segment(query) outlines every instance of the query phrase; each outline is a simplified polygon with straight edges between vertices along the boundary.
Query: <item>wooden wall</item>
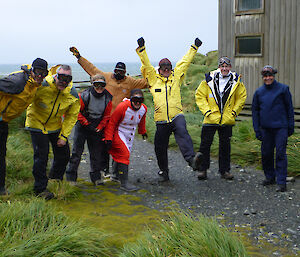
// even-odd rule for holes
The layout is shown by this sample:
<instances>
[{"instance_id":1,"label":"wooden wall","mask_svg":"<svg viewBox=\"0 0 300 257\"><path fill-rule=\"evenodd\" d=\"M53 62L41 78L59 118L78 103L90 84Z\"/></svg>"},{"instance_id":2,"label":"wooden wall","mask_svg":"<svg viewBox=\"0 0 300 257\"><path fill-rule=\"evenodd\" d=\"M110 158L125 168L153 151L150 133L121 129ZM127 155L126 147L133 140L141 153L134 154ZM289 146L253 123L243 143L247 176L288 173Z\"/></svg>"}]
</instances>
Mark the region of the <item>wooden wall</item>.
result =
<instances>
[{"instance_id":1,"label":"wooden wall","mask_svg":"<svg viewBox=\"0 0 300 257\"><path fill-rule=\"evenodd\" d=\"M260 71L263 66L268 64L273 66L278 69L278 74L275 76L278 81L289 85L293 98L293 103L296 108L300 108L300 85L296 85L300 82L300 0L264 0L264 13L258 14L235 15L235 0L219 0L219 40L218 44L219 56L227 56L231 58L233 62L233 69L240 73L247 89L248 94L247 103L251 104L253 95L255 91L262 83ZM235 56L235 36L245 34L263 34L263 49L262 56L252 57L247 57Z\"/></svg>"}]
</instances>

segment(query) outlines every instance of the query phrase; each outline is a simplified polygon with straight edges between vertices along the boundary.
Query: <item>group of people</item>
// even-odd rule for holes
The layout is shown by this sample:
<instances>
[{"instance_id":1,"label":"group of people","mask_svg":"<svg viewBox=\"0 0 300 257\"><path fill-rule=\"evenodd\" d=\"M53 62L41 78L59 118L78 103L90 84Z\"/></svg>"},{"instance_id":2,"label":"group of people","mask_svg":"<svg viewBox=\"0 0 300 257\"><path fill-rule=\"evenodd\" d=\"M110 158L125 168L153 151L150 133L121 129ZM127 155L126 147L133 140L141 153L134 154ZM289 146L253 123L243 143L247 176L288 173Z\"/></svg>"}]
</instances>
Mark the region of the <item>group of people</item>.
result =
<instances>
[{"instance_id":1,"label":"group of people","mask_svg":"<svg viewBox=\"0 0 300 257\"><path fill-rule=\"evenodd\" d=\"M207 179L207 171L210 165L210 148L217 130L219 137L219 172L221 178L229 180L234 178L230 171L230 156L232 128L246 101L246 90L239 75L232 71L231 60L226 57L220 57L218 64L218 69L207 74L197 89L195 95L196 103L204 117L199 151L195 153L192 140L188 132L182 106L180 89L190 64L202 43L197 37L182 59L173 67L169 59L165 58L160 61L158 71L152 66L146 52L144 38L139 38L136 51L141 61L142 79L136 79L126 75L126 65L122 62L117 63L113 72L103 72L83 57L74 46L70 50L83 68L90 76L91 86L78 94L73 84L71 67L67 65L57 65L49 69L46 61L40 58L33 61L32 65L21 66L21 71L15 72L0 80L0 195L8 194L5 186L6 166L6 146L8 134L8 122L18 116L27 108L25 129L30 131L34 154L33 175L35 180L34 193L49 200L55 196L47 189L48 179L63 180L65 172L67 181L76 182L78 175L78 169L86 141L90 157L90 179L96 185L103 185L103 179L109 172L110 155L112 159L112 179L121 183L120 188L127 191L133 191L139 189L128 181L128 166L130 162L130 154L137 125L138 131L144 139L148 138L145 124L147 109L141 89L148 87L153 97L156 127L154 146L159 169L158 174L159 181L164 182L169 180L168 152L169 137L173 133L184 159L196 173L199 180ZM288 86L275 81L276 70L271 66L265 66L262 70L264 85L255 92L252 105L253 125L257 139L262 140L262 163L266 178L263 182L264 186L277 183L279 192L286 192L287 161L286 152L287 138L294 133L294 117L292 101ZM49 141L52 147L54 157L48 176L46 172L49 152ZM74 133L72 155L67 140L74 126ZM274 167L274 148L276 148L276 162Z\"/></svg>"}]
</instances>

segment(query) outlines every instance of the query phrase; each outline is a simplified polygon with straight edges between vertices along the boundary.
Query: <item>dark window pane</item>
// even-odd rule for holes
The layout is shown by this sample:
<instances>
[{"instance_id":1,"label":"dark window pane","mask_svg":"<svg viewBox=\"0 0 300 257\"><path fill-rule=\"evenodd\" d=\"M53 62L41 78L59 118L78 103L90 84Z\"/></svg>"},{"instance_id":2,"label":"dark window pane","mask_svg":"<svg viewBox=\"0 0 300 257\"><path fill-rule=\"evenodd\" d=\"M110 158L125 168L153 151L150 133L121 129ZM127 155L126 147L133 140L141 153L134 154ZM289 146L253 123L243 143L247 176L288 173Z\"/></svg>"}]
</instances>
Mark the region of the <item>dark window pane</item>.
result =
<instances>
[{"instance_id":1,"label":"dark window pane","mask_svg":"<svg viewBox=\"0 0 300 257\"><path fill-rule=\"evenodd\" d=\"M261 9L262 7L262 0L238 0L238 11L245 11L250 10Z\"/></svg>"},{"instance_id":2,"label":"dark window pane","mask_svg":"<svg viewBox=\"0 0 300 257\"><path fill-rule=\"evenodd\" d=\"M261 54L261 37L238 37L237 40L237 54Z\"/></svg>"}]
</instances>

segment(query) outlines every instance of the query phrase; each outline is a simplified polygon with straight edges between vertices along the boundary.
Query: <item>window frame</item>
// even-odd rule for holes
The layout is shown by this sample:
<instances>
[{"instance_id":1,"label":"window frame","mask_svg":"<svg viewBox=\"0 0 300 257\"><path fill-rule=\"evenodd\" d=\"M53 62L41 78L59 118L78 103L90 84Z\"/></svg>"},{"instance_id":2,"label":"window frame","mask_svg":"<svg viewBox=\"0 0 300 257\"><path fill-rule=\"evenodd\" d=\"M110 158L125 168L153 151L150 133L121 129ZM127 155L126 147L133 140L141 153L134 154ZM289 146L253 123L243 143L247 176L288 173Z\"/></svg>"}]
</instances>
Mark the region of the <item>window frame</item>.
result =
<instances>
[{"instance_id":1,"label":"window frame","mask_svg":"<svg viewBox=\"0 0 300 257\"><path fill-rule=\"evenodd\" d=\"M241 34L235 35L234 47L235 51L235 57L263 57L264 47L264 37L263 33L254 33L250 34ZM261 48L260 46L261 53L249 54L244 54L238 53L237 48L238 47L237 42L238 38L242 38L240 37L260 37L261 39Z\"/></svg>"},{"instance_id":2,"label":"window frame","mask_svg":"<svg viewBox=\"0 0 300 257\"><path fill-rule=\"evenodd\" d=\"M235 0L235 14L238 15L256 14L260 14L264 13L265 7L264 9L265 5L265 0L260 0L262 4L261 8L257 9L254 9L242 11L238 11L238 5L240 0Z\"/></svg>"}]
</instances>

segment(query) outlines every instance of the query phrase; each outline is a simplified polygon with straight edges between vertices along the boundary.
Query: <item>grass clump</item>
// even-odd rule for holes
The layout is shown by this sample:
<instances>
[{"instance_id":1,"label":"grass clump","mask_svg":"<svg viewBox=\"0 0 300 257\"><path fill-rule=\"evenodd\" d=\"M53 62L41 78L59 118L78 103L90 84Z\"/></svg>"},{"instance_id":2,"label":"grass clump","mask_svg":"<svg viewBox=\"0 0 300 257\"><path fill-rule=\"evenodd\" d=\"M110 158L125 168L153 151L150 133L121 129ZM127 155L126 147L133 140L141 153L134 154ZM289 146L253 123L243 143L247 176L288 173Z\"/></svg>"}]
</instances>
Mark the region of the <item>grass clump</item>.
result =
<instances>
[{"instance_id":1,"label":"grass clump","mask_svg":"<svg viewBox=\"0 0 300 257\"><path fill-rule=\"evenodd\" d=\"M194 217L188 213L184 212L176 212L174 211L170 213L168 220L161 222L160 230L156 231L149 230L137 242L125 246L120 256L125 257L133 256L137 257L152 256L202 256L208 257L216 256L220 257L243 256L248 256L244 247L240 240L218 224L215 219L209 218L202 216Z\"/></svg>"},{"instance_id":2,"label":"grass clump","mask_svg":"<svg viewBox=\"0 0 300 257\"><path fill-rule=\"evenodd\" d=\"M80 256L110 256L110 250L105 242L106 236L101 232L92 227L88 227L80 222L71 220L61 213L57 212L53 207L49 208L45 201L38 199L32 199L29 203L17 201L12 203L2 203L0 206L0 237L0 256Z\"/></svg>"}]
</instances>

